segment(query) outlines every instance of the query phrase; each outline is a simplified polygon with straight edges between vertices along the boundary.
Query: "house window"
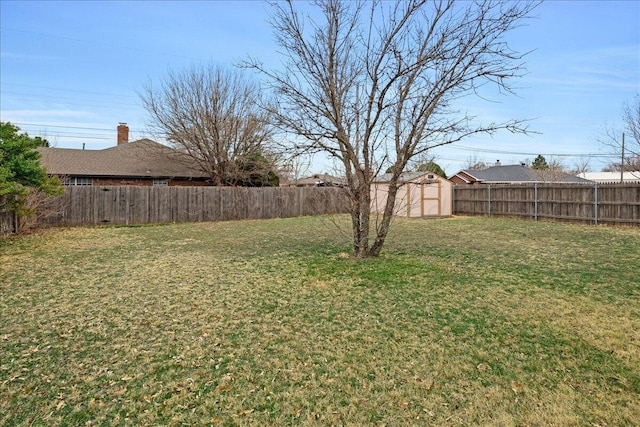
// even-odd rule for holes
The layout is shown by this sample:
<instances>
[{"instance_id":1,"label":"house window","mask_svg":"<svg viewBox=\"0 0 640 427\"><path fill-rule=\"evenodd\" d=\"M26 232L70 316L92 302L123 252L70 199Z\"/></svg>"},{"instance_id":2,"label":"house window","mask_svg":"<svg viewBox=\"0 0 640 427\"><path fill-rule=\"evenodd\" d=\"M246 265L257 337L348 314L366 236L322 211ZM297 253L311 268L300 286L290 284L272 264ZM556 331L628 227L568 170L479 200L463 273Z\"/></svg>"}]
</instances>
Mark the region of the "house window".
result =
<instances>
[{"instance_id":1,"label":"house window","mask_svg":"<svg viewBox=\"0 0 640 427\"><path fill-rule=\"evenodd\" d=\"M91 186L92 184L92 178L80 177L69 177L63 179L62 184L66 186Z\"/></svg>"},{"instance_id":2,"label":"house window","mask_svg":"<svg viewBox=\"0 0 640 427\"><path fill-rule=\"evenodd\" d=\"M168 186L168 179L154 179L153 182L153 186L161 186L165 187Z\"/></svg>"}]
</instances>

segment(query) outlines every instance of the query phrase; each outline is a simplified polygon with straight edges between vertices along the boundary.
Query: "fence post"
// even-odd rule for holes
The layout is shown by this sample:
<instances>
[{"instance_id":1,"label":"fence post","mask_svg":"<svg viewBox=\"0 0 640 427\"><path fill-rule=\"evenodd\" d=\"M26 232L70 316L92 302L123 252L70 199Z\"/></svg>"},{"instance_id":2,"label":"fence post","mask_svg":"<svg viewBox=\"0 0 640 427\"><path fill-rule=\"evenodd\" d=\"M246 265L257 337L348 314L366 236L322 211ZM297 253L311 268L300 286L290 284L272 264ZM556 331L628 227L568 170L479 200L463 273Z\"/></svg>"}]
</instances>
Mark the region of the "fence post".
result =
<instances>
[{"instance_id":1,"label":"fence post","mask_svg":"<svg viewBox=\"0 0 640 427\"><path fill-rule=\"evenodd\" d=\"M598 183L596 182L594 186L594 220L596 227L598 224Z\"/></svg>"},{"instance_id":2,"label":"fence post","mask_svg":"<svg viewBox=\"0 0 640 427\"><path fill-rule=\"evenodd\" d=\"M534 220L537 221L538 219L538 185L536 182L534 185Z\"/></svg>"},{"instance_id":3,"label":"fence post","mask_svg":"<svg viewBox=\"0 0 640 427\"><path fill-rule=\"evenodd\" d=\"M19 217L16 209L15 211L14 209L12 217L13 219L13 232L14 234L18 234L19 232Z\"/></svg>"},{"instance_id":4,"label":"fence post","mask_svg":"<svg viewBox=\"0 0 640 427\"><path fill-rule=\"evenodd\" d=\"M451 215L454 215L456 211L456 190L457 184L454 184L452 187L452 192L451 194L452 198L451 209L452 207Z\"/></svg>"},{"instance_id":5,"label":"fence post","mask_svg":"<svg viewBox=\"0 0 640 427\"><path fill-rule=\"evenodd\" d=\"M491 184L488 184L488 216L491 217Z\"/></svg>"}]
</instances>

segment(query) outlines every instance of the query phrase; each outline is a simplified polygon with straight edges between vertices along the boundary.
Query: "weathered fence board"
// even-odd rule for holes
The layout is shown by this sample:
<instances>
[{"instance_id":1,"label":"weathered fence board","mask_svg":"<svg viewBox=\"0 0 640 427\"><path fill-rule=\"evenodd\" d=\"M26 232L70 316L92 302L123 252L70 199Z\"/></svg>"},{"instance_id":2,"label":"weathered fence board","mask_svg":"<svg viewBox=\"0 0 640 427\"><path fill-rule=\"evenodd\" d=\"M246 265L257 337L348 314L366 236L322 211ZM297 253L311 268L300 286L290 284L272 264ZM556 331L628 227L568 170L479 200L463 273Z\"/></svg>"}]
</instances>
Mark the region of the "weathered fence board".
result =
<instances>
[{"instance_id":1,"label":"weathered fence board","mask_svg":"<svg viewBox=\"0 0 640 427\"><path fill-rule=\"evenodd\" d=\"M342 213L347 212L344 191L336 188L258 188L232 187L139 187L133 186L111 187L78 187L66 187L64 194L51 200L53 211L59 212L47 218L47 224L67 226L109 224L127 225L132 224L258 219L305 216Z\"/></svg>"},{"instance_id":2,"label":"weathered fence board","mask_svg":"<svg viewBox=\"0 0 640 427\"><path fill-rule=\"evenodd\" d=\"M15 215L13 211L0 211L0 236L14 233L16 226L16 219Z\"/></svg>"},{"instance_id":3,"label":"weathered fence board","mask_svg":"<svg viewBox=\"0 0 640 427\"><path fill-rule=\"evenodd\" d=\"M507 216L580 222L640 225L640 185L623 183L619 184L544 184L458 186L454 187L454 214L465 215Z\"/></svg>"}]
</instances>

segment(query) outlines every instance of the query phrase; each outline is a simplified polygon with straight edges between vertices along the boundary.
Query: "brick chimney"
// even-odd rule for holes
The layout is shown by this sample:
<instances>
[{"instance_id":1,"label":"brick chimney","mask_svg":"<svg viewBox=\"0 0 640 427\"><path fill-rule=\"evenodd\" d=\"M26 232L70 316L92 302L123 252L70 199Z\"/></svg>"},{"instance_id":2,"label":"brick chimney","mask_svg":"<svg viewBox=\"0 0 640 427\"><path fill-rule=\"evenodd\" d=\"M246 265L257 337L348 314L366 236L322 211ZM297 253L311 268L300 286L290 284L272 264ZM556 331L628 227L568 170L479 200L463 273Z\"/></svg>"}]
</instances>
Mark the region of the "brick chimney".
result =
<instances>
[{"instance_id":1,"label":"brick chimney","mask_svg":"<svg viewBox=\"0 0 640 427\"><path fill-rule=\"evenodd\" d=\"M129 128L127 124L125 123L119 123L118 127L117 128L117 143L118 145L129 142Z\"/></svg>"}]
</instances>

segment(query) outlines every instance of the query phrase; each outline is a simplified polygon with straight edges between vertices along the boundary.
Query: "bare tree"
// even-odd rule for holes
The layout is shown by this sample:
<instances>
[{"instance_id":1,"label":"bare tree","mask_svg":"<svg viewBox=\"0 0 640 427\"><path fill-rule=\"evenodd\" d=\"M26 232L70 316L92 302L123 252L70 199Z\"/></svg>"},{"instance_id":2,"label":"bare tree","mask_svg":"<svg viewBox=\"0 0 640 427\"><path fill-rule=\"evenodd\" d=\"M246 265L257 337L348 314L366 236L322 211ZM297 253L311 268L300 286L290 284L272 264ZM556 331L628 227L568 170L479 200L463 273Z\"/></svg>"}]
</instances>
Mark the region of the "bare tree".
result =
<instances>
[{"instance_id":1,"label":"bare tree","mask_svg":"<svg viewBox=\"0 0 640 427\"><path fill-rule=\"evenodd\" d=\"M311 159L308 157L299 156L295 156L285 160L281 169L281 175L289 185L296 185L298 180L309 174L309 172L311 165Z\"/></svg>"},{"instance_id":2,"label":"bare tree","mask_svg":"<svg viewBox=\"0 0 640 427\"><path fill-rule=\"evenodd\" d=\"M216 185L235 185L245 182L257 174L268 174L271 169L268 160L271 156L266 155L273 131L269 123L269 112L261 107L264 103L259 86L245 77L240 70L211 65L200 67L194 67L181 73L171 72L157 87L149 83L140 95L144 106L150 117L152 130L163 137L179 150L187 153L198 162L203 171L209 174ZM256 166L268 170L255 170Z\"/></svg>"},{"instance_id":3,"label":"bare tree","mask_svg":"<svg viewBox=\"0 0 640 427\"><path fill-rule=\"evenodd\" d=\"M609 148L612 154L619 156L619 161L609 163L604 169L604 171L615 172L636 172L640 171L640 94L636 94L633 101L625 104L623 111L623 125L622 129L606 126L603 137L599 138L599 142L604 146Z\"/></svg>"},{"instance_id":4,"label":"bare tree","mask_svg":"<svg viewBox=\"0 0 640 427\"><path fill-rule=\"evenodd\" d=\"M640 161L640 157L633 157L625 156L624 165L625 166L621 167L622 162L611 162L606 165L602 170L604 172L631 172L635 176L640 176Z\"/></svg>"},{"instance_id":5,"label":"bare tree","mask_svg":"<svg viewBox=\"0 0 640 427\"><path fill-rule=\"evenodd\" d=\"M472 154L474 155L468 157L464 165L464 169L467 170L482 170L487 168L490 167L488 163L483 160L479 158L477 153Z\"/></svg>"},{"instance_id":6,"label":"bare tree","mask_svg":"<svg viewBox=\"0 0 640 427\"><path fill-rule=\"evenodd\" d=\"M590 170L590 157L581 157L574 162L573 167L568 173L576 176L583 175Z\"/></svg>"},{"instance_id":7,"label":"bare tree","mask_svg":"<svg viewBox=\"0 0 640 427\"><path fill-rule=\"evenodd\" d=\"M522 121L513 120L502 123L483 123L455 108L462 97L477 94L485 84L494 85L502 92L511 93L510 80L523 72L522 56L508 46L503 36L522 22L535 7L535 3L487 1L468 2L413 0L399 2L320 0L312 3L320 17L316 19L298 10L299 4L292 1L274 3L271 22L284 57L284 71L269 70L256 60L248 60L246 65L263 72L277 96L278 108L273 111L278 125L297 136L291 148L297 151L324 152L338 159L346 178L350 202L354 257L378 257L388 233L401 174L411 159L435 147L459 141L468 136L507 129L513 132L527 132ZM381 218L371 217L371 182L383 166L389 164L393 169L388 198Z\"/></svg>"}]
</instances>

